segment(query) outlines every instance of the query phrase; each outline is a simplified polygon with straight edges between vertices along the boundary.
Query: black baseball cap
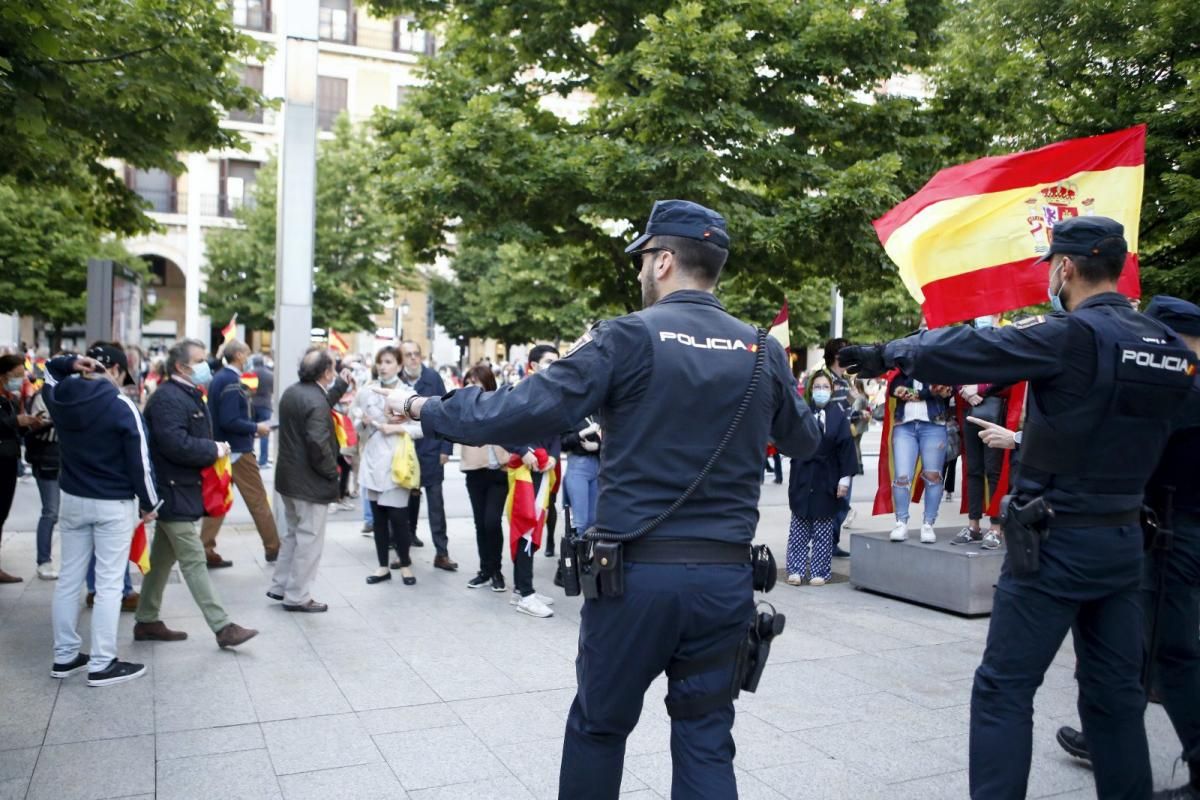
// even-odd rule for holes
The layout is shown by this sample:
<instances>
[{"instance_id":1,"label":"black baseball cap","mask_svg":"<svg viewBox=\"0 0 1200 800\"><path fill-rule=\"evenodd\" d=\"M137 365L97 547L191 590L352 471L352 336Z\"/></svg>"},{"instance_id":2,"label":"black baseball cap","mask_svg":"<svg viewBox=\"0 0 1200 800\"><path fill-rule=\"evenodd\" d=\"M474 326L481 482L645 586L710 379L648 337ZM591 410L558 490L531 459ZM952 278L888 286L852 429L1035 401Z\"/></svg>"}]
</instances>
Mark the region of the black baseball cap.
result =
<instances>
[{"instance_id":1,"label":"black baseball cap","mask_svg":"<svg viewBox=\"0 0 1200 800\"><path fill-rule=\"evenodd\" d=\"M1049 250L1033 263L1038 264L1049 261L1053 255L1058 254L1089 256L1106 256L1122 258L1128 253L1128 245L1123 235L1123 225L1110 218L1098 216L1071 217L1054 225Z\"/></svg>"},{"instance_id":2,"label":"black baseball cap","mask_svg":"<svg viewBox=\"0 0 1200 800\"><path fill-rule=\"evenodd\" d=\"M1178 333L1190 336L1200 336L1200 306L1178 298L1162 295L1154 296L1146 309L1145 314L1165 324Z\"/></svg>"},{"instance_id":3,"label":"black baseball cap","mask_svg":"<svg viewBox=\"0 0 1200 800\"><path fill-rule=\"evenodd\" d=\"M655 201L643 233L624 250L628 254L640 249L653 237L659 235L676 236L711 242L728 251L730 240L724 218L716 212L691 201L673 199Z\"/></svg>"},{"instance_id":4,"label":"black baseball cap","mask_svg":"<svg viewBox=\"0 0 1200 800\"><path fill-rule=\"evenodd\" d=\"M110 369L114 366L118 366L128 375L128 363L126 355L123 349L109 344L98 343L93 345L87 352L87 356L101 363L106 369Z\"/></svg>"}]
</instances>

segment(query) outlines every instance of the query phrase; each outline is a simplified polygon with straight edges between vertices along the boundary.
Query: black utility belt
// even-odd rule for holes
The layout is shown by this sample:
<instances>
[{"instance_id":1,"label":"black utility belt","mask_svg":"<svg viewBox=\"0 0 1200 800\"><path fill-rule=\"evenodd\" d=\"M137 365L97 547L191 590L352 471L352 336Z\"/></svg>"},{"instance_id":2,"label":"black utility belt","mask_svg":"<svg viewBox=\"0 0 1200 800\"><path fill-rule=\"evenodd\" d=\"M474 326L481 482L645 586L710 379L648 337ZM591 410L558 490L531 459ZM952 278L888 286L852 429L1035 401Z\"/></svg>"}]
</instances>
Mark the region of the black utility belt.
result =
<instances>
[{"instance_id":1,"label":"black utility belt","mask_svg":"<svg viewBox=\"0 0 1200 800\"><path fill-rule=\"evenodd\" d=\"M623 545L625 562L633 562L663 564L750 564L752 559L750 545L706 540L651 540L627 542Z\"/></svg>"},{"instance_id":2,"label":"black utility belt","mask_svg":"<svg viewBox=\"0 0 1200 800\"><path fill-rule=\"evenodd\" d=\"M1139 508L1126 511L1103 514L1078 514L1057 512L1046 520L1048 528L1114 527L1130 525L1139 525L1141 521L1141 512Z\"/></svg>"}]
</instances>

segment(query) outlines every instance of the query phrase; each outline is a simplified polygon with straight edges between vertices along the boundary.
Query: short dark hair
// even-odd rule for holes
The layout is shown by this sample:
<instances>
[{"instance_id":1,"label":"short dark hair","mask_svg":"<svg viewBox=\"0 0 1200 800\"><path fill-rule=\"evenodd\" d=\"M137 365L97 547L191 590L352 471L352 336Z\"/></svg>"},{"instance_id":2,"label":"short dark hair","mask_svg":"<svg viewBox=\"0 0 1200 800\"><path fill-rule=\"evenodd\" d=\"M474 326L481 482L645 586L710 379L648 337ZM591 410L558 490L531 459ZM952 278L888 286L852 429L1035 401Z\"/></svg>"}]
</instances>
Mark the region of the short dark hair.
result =
<instances>
[{"instance_id":1,"label":"short dark hair","mask_svg":"<svg viewBox=\"0 0 1200 800\"><path fill-rule=\"evenodd\" d=\"M544 356L548 353L558 354L558 349L551 345L541 344L535 346L529 351L528 360L528 364L538 364Z\"/></svg>"},{"instance_id":2,"label":"short dark hair","mask_svg":"<svg viewBox=\"0 0 1200 800\"><path fill-rule=\"evenodd\" d=\"M381 359L385 355L391 355L398 365L402 362L402 357L399 348L395 346L389 345L380 349L376 354L374 360L374 365L378 365Z\"/></svg>"},{"instance_id":3,"label":"short dark hair","mask_svg":"<svg viewBox=\"0 0 1200 800\"><path fill-rule=\"evenodd\" d=\"M1068 253L1066 255L1076 266L1082 279L1086 282L1092 284L1116 281L1121 275L1125 262L1126 255L1110 255L1106 254L1092 255L1080 255ZM1112 239L1121 240L1121 237L1107 237L1096 244L1096 249L1100 249L1105 243Z\"/></svg>"},{"instance_id":4,"label":"short dark hair","mask_svg":"<svg viewBox=\"0 0 1200 800\"><path fill-rule=\"evenodd\" d=\"M18 366L23 366L24 360L21 356L13 354L0 355L0 374L6 374L14 369Z\"/></svg>"},{"instance_id":5,"label":"short dark hair","mask_svg":"<svg viewBox=\"0 0 1200 800\"><path fill-rule=\"evenodd\" d=\"M678 236L660 235L653 237L648 246L669 248L674 251L674 258L677 265L692 277L709 285L715 285L728 258L728 250L712 242Z\"/></svg>"},{"instance_id":6,"label":"short dark hair","mask_svg":"<svg viewBox=\"0 0 1200 800\"><path fill-rule=\"evenodd\" d=\"M824 361L827 366L834 366L838 352L851 344L849 340L841 337L836 337L826 341L824 345Z\"/></svg>"},{"instance_id":7,"label":"short dark hair","mask_svg":"<svg viewBox=\"0 0 1200 800\"><path fill-rule=\"evenodd\" d=\"M199 349L203 354L207 349L204 344L197 339L185 338L172 345L167 354L165 368L167 377L176 374L178 366L190 366L191 352L193 348Z\"/></svg>"},{"instance_id":8,"label":"short dark hair","mask_svg":"<svg viewBox=\"0 0 1200 800\"><path fill-rule=\"evenodd\" d=\"M464 381L473 380L477 382L485 391L496 391L497 385L494 374L490 368L482 365L477 365L468 370L464 377Z\"/></svg>"},{"instance_id":9,"label":"short dark hair","mask_svg":"<svg viewBox=\"0 0 1200 800\"><path fill-rule=\"evenodd\" d=\"M326 348L316 348L308 351L303 357L299 365L298 374L300 382L315 383L334 366L334 360Z\"/></svg>"}]
</instances>

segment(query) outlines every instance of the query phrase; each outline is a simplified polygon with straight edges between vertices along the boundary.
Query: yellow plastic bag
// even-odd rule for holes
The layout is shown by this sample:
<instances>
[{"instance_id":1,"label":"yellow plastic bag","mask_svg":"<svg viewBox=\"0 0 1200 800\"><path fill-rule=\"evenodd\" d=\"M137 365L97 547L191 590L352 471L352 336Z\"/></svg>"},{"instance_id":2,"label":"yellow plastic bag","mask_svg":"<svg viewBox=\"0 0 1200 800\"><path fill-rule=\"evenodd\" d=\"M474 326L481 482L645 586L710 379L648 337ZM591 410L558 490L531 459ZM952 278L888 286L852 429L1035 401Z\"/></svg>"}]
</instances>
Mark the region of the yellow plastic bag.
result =
<instances>
[{"instance_id":1,"label":"yellow plastic bag","mask_svg":"<svg viewBox=\"0 0 1200 800\"><path fill-rule=\"evenodd\" d=\"M392 463L392 480L399 487L410 489L420 488L420 468L413 439L408 434L402 434L393 454Z\"/></svg>"}]
</instances>

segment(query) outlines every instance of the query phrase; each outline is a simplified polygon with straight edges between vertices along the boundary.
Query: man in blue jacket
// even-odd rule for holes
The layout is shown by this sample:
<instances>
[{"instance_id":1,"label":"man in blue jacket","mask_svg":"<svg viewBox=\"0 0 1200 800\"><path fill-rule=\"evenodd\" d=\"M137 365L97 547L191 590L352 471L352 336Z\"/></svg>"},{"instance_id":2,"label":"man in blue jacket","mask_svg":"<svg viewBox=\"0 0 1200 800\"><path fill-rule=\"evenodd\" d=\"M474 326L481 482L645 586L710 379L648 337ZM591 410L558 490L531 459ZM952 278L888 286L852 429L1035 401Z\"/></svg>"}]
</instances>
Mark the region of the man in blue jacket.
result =
<instances>
[{"instance_id":1,"label":"man in blue jacket","mask_svg":"<svg viewBox=\"0 0 1200 800\"><path fill-rule=\"evenodd\" d=\"M225 366L214 374L208 392L208 404L212 417L213 436L218 441L227 441L231 447L232 479L248 508L263 544L266 562L274 562L278 555L280 542L276 525L254 450L254 438L269 436L271 426L265 421L256 422L252 405L252 391L240 381L250 355L250 348L244 343L235 339L224 345L223 355ZM201 536L209 569L232 566L232 562L221 557L214 548L224 517L205 517L202 525Z\"/></svg>"},{"instance_id":2,"label":"man in blue jacket","mask_svg":"<svg viewBox=\"0 0 1200 800\"><path fill-rule=\"evenodd\" d=\"M89 686L107 686L143 676L146 666L118 660L116 642L123 576L140 513L142 523L155 518L158 501L145 426L138 407L119 389L128 373L126 355L119 345L98 342L89 349L87 357L63 356L49 361L43 397L58 431L61 459L59 520L62 566L52 605L55 657L50 676L61 679L87 669ZM91 626L91 655L81 652L81 639L77 631L81 589L94 551L96 587Z\"/></svg>"},{"instance_id":3,"label":"man in blue jacket","mask_svg":"<svg viewBox=\"0 0 1200 800\"><path fill-rule=\"evenodd\" d=\"M418 548L425 544L416 536L422 491L428 496L428 512L430 528L436 552L433 567L456 572L458 564L449 558L447 528L443 495L444 467L453 451L452 442L435 435L415 440L421 476L421 489L412 494L409 506L409 519L412 545ZM402 364L401 379L419 395L440 396L446 392L444 383L436 371L423 364L420 345L413 341L403 341L401 345Z\"/></svg>"}]
</instances>

